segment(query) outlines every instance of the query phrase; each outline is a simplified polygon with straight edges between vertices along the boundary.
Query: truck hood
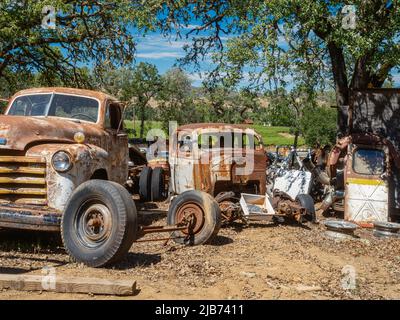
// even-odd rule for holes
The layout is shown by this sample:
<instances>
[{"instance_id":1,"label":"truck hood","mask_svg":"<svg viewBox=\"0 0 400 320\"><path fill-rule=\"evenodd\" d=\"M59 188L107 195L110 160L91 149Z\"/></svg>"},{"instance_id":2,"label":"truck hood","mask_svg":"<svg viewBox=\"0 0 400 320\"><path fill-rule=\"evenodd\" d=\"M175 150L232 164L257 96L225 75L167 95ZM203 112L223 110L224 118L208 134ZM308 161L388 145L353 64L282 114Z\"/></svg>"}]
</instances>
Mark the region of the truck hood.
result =
<instances>
[{"instance_id":1,"label":"truck hood","mask_svg":"<svg viewBox=\"0 0 400 320\"><path fill-rule=\"evenodd\" d=\"M0 115L0 149L25 150L28 145L32 143L58 142L63 143L74 143L74 134L77 132L83 132L87 137L100 136L102 131L96 124L85 123L83 122L80 123L57 117L36 117L16 116Z\"/></svg>"}]
</instances>

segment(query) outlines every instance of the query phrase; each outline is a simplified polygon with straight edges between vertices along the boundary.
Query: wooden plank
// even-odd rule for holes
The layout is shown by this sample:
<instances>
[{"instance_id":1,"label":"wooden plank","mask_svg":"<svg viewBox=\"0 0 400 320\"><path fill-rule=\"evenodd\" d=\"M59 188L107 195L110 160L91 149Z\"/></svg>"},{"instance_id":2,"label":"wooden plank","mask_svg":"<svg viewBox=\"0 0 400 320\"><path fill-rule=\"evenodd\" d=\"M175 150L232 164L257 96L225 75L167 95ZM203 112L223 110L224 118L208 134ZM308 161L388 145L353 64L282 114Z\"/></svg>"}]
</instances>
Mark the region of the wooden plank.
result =
<instances>
[{"instance_id":1,"label":"wooden plank","mask_svg":"<svg viewBox=\"0 0 400 320\"><path fill-rule=\"evenodd\" d=\"M93 294L126 296L135 294L136 290L136 281L126 280L108 280L97 278L67 277L56 276L53 278L49 276L31 275L0 274L0 289L9 289L21 291L47 291L61 293L89 293Z\"/></svg>"}]
</instances>

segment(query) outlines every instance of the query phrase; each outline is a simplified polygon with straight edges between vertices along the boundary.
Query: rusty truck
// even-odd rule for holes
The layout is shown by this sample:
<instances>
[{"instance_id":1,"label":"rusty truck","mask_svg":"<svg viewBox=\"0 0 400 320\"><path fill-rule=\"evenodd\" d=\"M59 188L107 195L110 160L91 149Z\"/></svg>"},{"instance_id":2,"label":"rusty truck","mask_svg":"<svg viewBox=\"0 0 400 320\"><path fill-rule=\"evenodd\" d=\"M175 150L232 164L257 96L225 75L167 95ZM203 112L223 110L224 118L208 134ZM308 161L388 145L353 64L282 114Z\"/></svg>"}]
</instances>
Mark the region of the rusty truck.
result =
<instances>
[{"instance_id":1,"label":"rusty truck","mask_svg":"<svg viewBox=\"0 0 400 320\"><path fill-rule=\"evenodd\" d=\"M330 208L343 213L345 219L366 227L370 227L375 223L400 222L400 89L368 89L352 92L348 115L348 134L339 139L327 158L326 171L317 170L319 178L326 186L326 193L321 209L322 214ZM307 164L311 170L316 168L311 164Z\"/></svg>"},{"instance_id":2,"label":"rusty truck","mask_svg":"<svg viewBox=\"0 0 400 320\"><path fill-rule=\"evenodd\" d=\"M169 159L169 193L172 200L169 209L169 223L174 225L181 209L187 207L191 207L191 203L196 199L199 191L209 198L215 208L219 207L224 224L237 220L248 221L252 219L263 219L272 215L289 216L299 220L303 217L314 213L314 204L310 196L303 194L293 199L287 194L280 192L275 192L269 196L266 195L267 176L266 172L268 159L261 136L254 130L245 125L239 125L220 123L198 123L180 126L175 130L170 138ZM241 196L268 204L268 208L260 208L261 212L255 213L240 204ZM252 195L259 195L259 197L252 197ZM197 214L201 215L201 210Z\"/></svg>"},{"instance_id":3,"label":"rusty truck","mask_svg":"<svg viewBox=\"0 0 400 320\"><path fill-rule=\"evenodd\" d=\"M66 252L77 261L93 267L99 267L115 263L124 257L131 247L132 243L148 233L161 232L173 233L168 239L178 232L179 242L186 244L201 244L209 241L217 234L220 224L220 211L208 194L198 191L190 205L169 214L168 221L172 221L169 226L138 226L137 211L133 199L126 187L132 186L132 177L136 176L137 161L143 166L145 159L129 147L127 135L124 130L123 104L111 96L100 92L66 88L42 88L19 91L9 101L4 115L0 115L0 228L60 232Z\"/></svg>"}]
</instances>

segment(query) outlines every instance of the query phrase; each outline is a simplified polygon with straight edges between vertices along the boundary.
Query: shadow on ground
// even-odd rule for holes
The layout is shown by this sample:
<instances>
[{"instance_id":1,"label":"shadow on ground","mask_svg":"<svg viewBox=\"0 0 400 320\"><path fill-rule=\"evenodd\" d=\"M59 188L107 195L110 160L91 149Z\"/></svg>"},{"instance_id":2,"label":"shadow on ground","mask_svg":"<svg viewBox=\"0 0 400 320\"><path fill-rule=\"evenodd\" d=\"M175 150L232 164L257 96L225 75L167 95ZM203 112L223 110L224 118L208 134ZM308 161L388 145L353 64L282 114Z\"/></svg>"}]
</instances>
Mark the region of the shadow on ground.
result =
<instances>
[{"instance_id":1,"label":"shadow on ground","mask_svg":"<svg viewBox=\"0 0 400 320\"><path fill-rule=\"evenodd\" d=\"M124 260L117 264L109 268L120 270L123 270L138 267L145 267L149 266L154 265L161 262L161 255L159 254L136 253L135 253L129 252L127 256Z\"/></svg>"},{"instance_id":2,"label":"shadow on ground","mask_svg":"<svg viewBox=\"0 0 400 320\"><path fill-rule=\"evenodd\" d=\"M23 274L32 271L30 270L21 268L9 267L0 267L0 274L11 274L15 275L19 274Z\"/></svg>"},{"instance_id":3,"label":"shadow on ground","mask_svg":"<svg viewBox=\"0 0 400 320\"><path fill-rule=\"evenodd\" d=\"M23 253L64 253L61 237L59 233L39 232L28 231L12 230L0 230L0 251L15 251Z\"/></svg>"},{"instance_id":4,"label":"shadow on ground","mask_svg":"<svg viewBox=\"0 0 400 320\"><path fill-rule=\"evenodd\" d=\"M295 227L302 228L307 230L311 230L310 224L312 224L310 222L304 223L300 223L294 220L288 219L285 220L281 222L261 222L253 221L248 223L234 222L228 224L222 227L232 229L236 232L241 232L245 229L250 228L255 228L253 229L260 228L276 228L280 225L290 226Z\"/></svg>"},{"instance_id":5,"label":"shadow on ground","mask_svg":"<svg viewBox=\"0 0 400 320\"><path fill-rule=\"evenodd\" d=\"M215 246L222 246L230 244L234 242L233 239L230 238L225 236L219 235L218 235L208 244Z\"/></svg>"},{"instance_id":6,"label":"shadow on ground","mask_svg":"<svg viewBox=\"0 0 400 320\"><path fill-rule=\"evenodd\" d=\"M138 216L138 224L141 226L149 226L153 224L153 223L161 220L165 218L166 217L166 213L164 211L156 212L158 211L150 212L152 211L144 213L139 213Z\"/></svg>"}]
</instances>

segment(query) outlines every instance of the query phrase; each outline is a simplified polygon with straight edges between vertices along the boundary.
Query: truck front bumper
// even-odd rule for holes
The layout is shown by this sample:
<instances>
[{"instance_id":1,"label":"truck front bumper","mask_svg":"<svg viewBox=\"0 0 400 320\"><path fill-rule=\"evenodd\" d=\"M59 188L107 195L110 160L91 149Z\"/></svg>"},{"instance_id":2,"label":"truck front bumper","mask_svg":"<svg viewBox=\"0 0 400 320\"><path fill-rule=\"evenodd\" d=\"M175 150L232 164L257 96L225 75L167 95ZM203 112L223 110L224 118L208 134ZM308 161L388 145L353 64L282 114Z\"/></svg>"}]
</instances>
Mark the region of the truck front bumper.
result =
<instances>
[{"instance_id":1,"label":"truck front bumper","mask_svg":"<svg viewBox=\"0 0 400 320\"><path fill-rule=\"evenodd\" d=\"M2 205L0 205L0 228L21 229L27 230L46 231L60 231L61 213L53 209L48 208L32 207L21 206L21 207Z\"/></svg>"}]
</instances>

